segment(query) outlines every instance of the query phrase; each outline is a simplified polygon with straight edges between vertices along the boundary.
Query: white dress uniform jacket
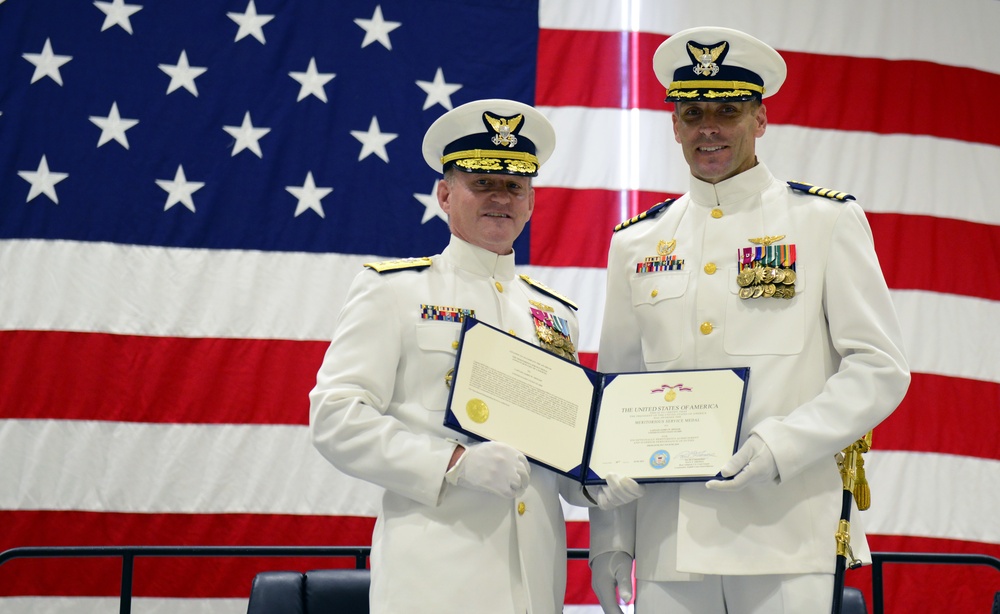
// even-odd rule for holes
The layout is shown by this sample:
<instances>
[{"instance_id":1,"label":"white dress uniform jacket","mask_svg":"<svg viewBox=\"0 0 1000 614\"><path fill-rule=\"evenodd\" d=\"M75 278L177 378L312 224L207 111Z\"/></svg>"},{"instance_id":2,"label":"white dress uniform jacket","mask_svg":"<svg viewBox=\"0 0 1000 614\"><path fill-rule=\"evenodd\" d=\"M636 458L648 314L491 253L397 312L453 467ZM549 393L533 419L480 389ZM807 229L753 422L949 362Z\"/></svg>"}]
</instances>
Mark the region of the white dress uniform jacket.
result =
<instances>
[{"instance_id":1,"label":"white dress uniform jacket","mask_svg":"<svg viewBox=\"0 0 1000 614\"><path fill-rule=\"evenodd\" d=\"M909 385L909 374L901 346L901 331L873 246L870 228L860 206L798 191L775 179L764 165L760 165L715 185L691 178L691 191L655 215L616 231L609 252L607 299L599 352L601 372L672 370L749 366L751 371L739 445L755 432L775 455L780 482L753 484L738 492L709 491L703 483L651 485L639 501L611 512L591 511L591 554L620 549L635 555L637 578L656 581L699 579L698 574L738 575L834 572L836 539L843 489L834 455L873 428L895 409ZM737 249L754 246L749 238L781 237L776 243L796 246L795 297L744 299L739 298ZM636 263L656 254L659 241L676 240L674 254L685 262L681 270L636 274ZM853 552L871 558L855 507L851 532Z\"/></svg>"},{"instance_id":2,"label":"white dress uniform jacket","mask_svg":"<svg viewBox=\"0 0 1000 614\"><path fill-rule=\"evenodd\" d=\"M533 464L528 489L514 501L444 482L444 477L456 440L467 445L472 440L442 425L449 389L444 380L455 362L461 323L421 318L424 305L472 310L476 318L537 344L530 301L541 302L570 323L572 342L578 342L579 327L573 309L515 275L514 255L500 256L453 237L448 247L428 267L382 273L366 269L355 278L312 392L310 422L314 445L337 469L386 489L373 535L371 605L373 614L474 612L504 614L549 614L561 611L566 583L565 525L559 497L561 487L568 499L577 500L580 484Z\"/></svg>"}]
</instances>

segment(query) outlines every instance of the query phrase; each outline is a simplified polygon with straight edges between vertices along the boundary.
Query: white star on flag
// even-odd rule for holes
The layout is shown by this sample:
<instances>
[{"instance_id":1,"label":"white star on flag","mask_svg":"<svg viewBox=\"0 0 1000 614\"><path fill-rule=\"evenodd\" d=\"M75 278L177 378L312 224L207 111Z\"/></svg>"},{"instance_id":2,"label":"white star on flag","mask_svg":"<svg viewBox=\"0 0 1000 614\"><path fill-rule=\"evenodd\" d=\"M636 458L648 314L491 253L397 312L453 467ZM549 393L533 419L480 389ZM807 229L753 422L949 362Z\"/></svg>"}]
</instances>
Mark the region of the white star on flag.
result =
<instances>
[{"instance_id":1,"label":"white star on flag","mask_svg":"<svg viewBox=\"0 0 1000 614\"><path fill-rule=\"evenodd\" d=\"M107 117L94 116L89 117L90 121L96 125L102 130L97 147L99 147L113 139L120 144L126 149L130 149L125 132L140 122L134 119L121 119L116 101L112 105L111 109Z\"/></svg>"},{"instance_id":2,"label":"white star on flag","mask_svg":"<svg viewBox=\"0 0 1000 614\"><path fill-rule=\"evenodd\" d=\"M376 41L382 44L386 49L391 50L391 43L389 37L389 33L402 25L401 22L384 21L380 5L377 5L371 19L356 19L353 21L365 31L365 36L361 46L363 48Z\"/></svg>"},{"instance_id":3,"label":"white star on flag","mask_svg":"<svg viewBox=\"0 0 1000 614\"><path fill-rule=\"evenodd\" d=\"M228 12L227 16L239 25L239 29L236 35L235 42L240 40L250 34L261 43L266 44L265 38L263 32L263 27L274 18L274 14L257 14L254 0L249 0L247 7L244 13Z\"/></svg>"},{"instance_id":4,"label":"white star on flag","mask_svg":"<svg viewBox=\"0 0 1000 614\"><path fill-rule=\"evenodd\" d=\"M106 15L101 30L102 32L116 25L121 27L130 34L134 33L130 22L130 16L143 9L141 5L124 4L124 0L113 0L113 2L95 1L94 5Z\"/></svg>"},{"instance_id":5,"label":"white star on flag","mask_svg":"<svg viewBox=\"0 0 1000 614\"><path fill-rule=\"evenodd\" d=\"M302 186L286 186L286 190L298 199L298 204L293 217L297 217L302 213L310 209L316 212L321 218L325 218L325 214L320 200L332 192L334 188L326 187L316 187L311 170L309 171Z\"/></svg>"},{"instance_id":6,"label":"white star on flag","mask_svg":"<svg viewBox=\"0 0 1000 614\"><path fill-rule=\"evenodd\" d=\"M258 140L270 132L270 128L255 128L252 123L249 110L245 114L242 126L225 126L222 128L236 140L231 155L234 156L244 149L248 149L262 159L262 152Z\"/></svg>"},{"instance_id":7,"label":"white star on flag","mask_svg":"<svg viewBox=\"0 0 1000 614\"><path fill-rule=\"evenodd\" d=\"M165 180L159 179L155 180L156 184L164 190L168 192L168 197L164 207L164 211L168 210L174 205L179 203L184 205L190 211L195 212L195 206L192 198L192 194L204 186L204 182L190 182L186 180L182 165L179 165L173 180Z\"/></svg>"},{"instance_id":8,"label":"white star on flag","mask_svg":"<svg viewBox=\"0 0 1000 614\"><path fill-rule=\"evenodd\" d=\"M392 133L381 133L377 118L373 115L369 128L367 132L352 130L351 135L361 142L363 146L359 155L358 162L362 160L373 153L388 163L389 161L385 145L398 137L398 134Z\"/></svg>"},{"instance_id":9,"label":"white star on flag","mask_svg":"<svg viewBox=\"0 0 1000 614\"><path fill-rule=\"evenodd\" d=\"M325 103L328 101L324 88L324 85L335 77L335 73L319 73L316 66L315 57L312 57L307 68L306 72L289 72L289 75L301 85L297 100L300 101L312 94Z\"/></svg>"},{"instance_id":10,"label":"white star on flag","mask_svg":"<svg viewBox=\"0 0 1000 614\"><path fill-rule=\"evenodd\" d=\"M35 69L31 81L32 84L47 76L61 86L63 85L60 71L60 67L71 60L73 56L54 55L49 37L47 38L43 47L42 52L38 54L28 53L22 54L22 57L34 65Z\"/></svg>"},{"instance_id":11,"label":"white star on flag","mask_svg":"<svg viewBox=\"0 0 1000 614\"><path fill-rule=\"evenodd\" d=\"M416 84L427 93L423 108L425 110L431 107L435 104L440 104L447 110L451 110L453 107L449 96L463 87L461 84L450 84L445 82L442 68L438 66L433 82L417 80Z\"/></svg>"},{"instance_id":12,"label":"white star on flag","mask_svg":"<svg viewBox=\"0 0 1000 614\"><path fill-rule=\"evenodd\" d=\"M447 222L447 216L441 208L436 195L438 181L435 181L429 194L422 194L414 193L413 197L421 203L426 208L420 224L424 224L435 217L435 216Z\"/></svg>"},{"instance_id":13,"label":"white star on flag","mask_svg":"<svg viewBox=\"0 0 1000 614\"><path fill-rule=\"evenodd\" d=\"M206 67L190 66L185 50L182 50L176 65L160 64L157 66L165 73L172 78L166 93L169 94L181 87L184 88L196 97L199 95L194 80L207 71Z\"/></svg>"},{"instance_id":14,"label":"white star on flag","mask_svg":"<svg viewBox=\"0 0 1000 614\"><path fill-rule=\"evenodd\" d=\"M18 175L32 186L25 202L29 202L39 195L44 194L50 198L55 204L59 204L55 189L55 185L68 177L68 173L54 172L50 171L47 162L46 156L43 155L37 168L36 171L18 171Z\"/></svg>"}]
</instances>

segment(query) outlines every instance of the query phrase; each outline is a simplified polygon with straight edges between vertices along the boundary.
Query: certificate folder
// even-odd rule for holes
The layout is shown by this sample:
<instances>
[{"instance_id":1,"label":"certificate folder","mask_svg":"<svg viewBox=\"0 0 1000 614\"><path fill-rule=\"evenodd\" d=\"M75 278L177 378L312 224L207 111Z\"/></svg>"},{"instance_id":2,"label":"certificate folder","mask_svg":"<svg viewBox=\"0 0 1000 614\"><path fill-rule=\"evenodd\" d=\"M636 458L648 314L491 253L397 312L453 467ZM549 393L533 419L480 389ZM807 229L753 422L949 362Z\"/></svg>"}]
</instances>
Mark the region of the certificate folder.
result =
<instances>
[{"instance_id":1,"label":"certificate folder","mask_svg":"<svg viewBox=\"0 0 1000 614\"><path fill-rule=\"evenodd\" d=\"M501 441L519 450L532 461L585 484L601 484L610 472L630 477L639 482L712 480L737 448L750 367L698 370L604 374L562 358L474 318L465 318L443 424L478 440Z\"/></svg>"}]
</instances>

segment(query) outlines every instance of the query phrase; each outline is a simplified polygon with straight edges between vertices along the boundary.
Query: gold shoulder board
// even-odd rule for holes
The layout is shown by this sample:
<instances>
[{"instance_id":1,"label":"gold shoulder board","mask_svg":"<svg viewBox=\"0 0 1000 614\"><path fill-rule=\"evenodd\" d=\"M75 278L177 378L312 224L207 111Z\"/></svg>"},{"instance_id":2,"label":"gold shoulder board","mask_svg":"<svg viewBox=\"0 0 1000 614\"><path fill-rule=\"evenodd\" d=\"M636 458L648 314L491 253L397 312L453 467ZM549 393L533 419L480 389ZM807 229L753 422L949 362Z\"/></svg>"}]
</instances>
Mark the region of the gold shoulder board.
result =
<instances>
[{"instance_id":1,"label":"gold shoulder board","mask_svg":"<svg viewBox=\"0 0 1000 614\"><path fill-rule=\"evenodd\" d=\"M541 292L561 302L574 310L578 310L578 306L571 300L566 297L561 295L539 282L524 274L520 274L519 277L528 284L532 286Z\"/></svg>"},{"instance_id":2,"label":"gold shoulder board","mask_svg":"<svg viewBox=\"0 0 1000 614\"><path fill-rule=\"evenodd\" d=\"M412 258L390 260L372 263L366 263L362 266L372 269L381 274L388 272L392 272L401 270L426 268L432 265L432 259L428 257Z\"/></svg>"},{"instance_id":3,"label":"gold shoulder board","mask_svg":"<svg viewBox=\"0 0 1000 614\"><path fill-rule=\"evenodd\" d=\"M805 192L811 194L841 201L856 200L853 195L843 192L815 186L811 184L800 182L788 181L787 183L792 189Z\"/></svg>"},{"instance_id":4,"label":"gold shoulder board","mask_svg":"<svg viewBox=\"0 0 1000 614\"><path fill-rule=\"evenodd\" d=\"M674 199L669 199L655 205L646 211L634 217L620 223L614 228L614 232L616 232L645 219L654 217L667 208L670 204L674 202Z\"/></svg>"}]
</instances>

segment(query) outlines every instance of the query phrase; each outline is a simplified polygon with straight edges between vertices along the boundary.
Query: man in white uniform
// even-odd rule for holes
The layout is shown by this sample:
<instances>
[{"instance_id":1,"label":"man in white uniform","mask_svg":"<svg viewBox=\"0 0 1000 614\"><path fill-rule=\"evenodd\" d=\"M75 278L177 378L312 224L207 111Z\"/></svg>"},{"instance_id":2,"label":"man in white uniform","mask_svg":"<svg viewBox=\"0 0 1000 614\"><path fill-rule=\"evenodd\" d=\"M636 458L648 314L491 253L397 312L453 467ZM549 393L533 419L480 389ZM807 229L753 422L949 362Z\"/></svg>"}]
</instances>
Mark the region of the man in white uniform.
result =
<instances>
[{"instance_id":1,"label":"man in white uniform","mask_svg":"<svg viewBox=\"0 0 1000 614\"><path fill-rule=\"evenodd\" d=\"M310 426L315 447L339 470L383 487L385 492L373 535L371 609L375 614L471 612L505 614L553 614L562 610L566 578L565 527L559 494L573 504L589 505L578 483L530 463L519 451L499 442L478 443L442 425L463 319L471 316L575 361L579 330L574 303L515 270L513 244L532 214L535 199L530 180L553 151L556 136L548 120L532 107L510 100L481 100L457 107L439 118L426 132L423 145L425 161L444 176L436 188L440 205L449 218L452 237L446 249L437 256L369 264L354 280L311 396ZM606 507L630 501L643 491L634 481L609 476L609 485L590 490L593 503Z\"/></svg>"},{"instance_id":2,"label":"man in white uniform","mask_svg":"<svg viewBox=\"0 0 1000 614\"><path fill-rule=\"evenodd\" d=\"M750 366L749 386L738 451L721 469L721 480L647 485L644 498L611 511L591 510L591 560L594 588L606 612L620 612L614 588L629 599L634 556L637 613L757 614L830 612L843 485L834 456L886 418L900 402L910 381L902 350L900 329L862 209L849 194L778 180L755 156L755 141L766 133L767 115L761 99L777 92L787 72L780 54L764 43L737 30L709 27L681 31L660 45L653 58L654 70L674 105L673 128L691 172L689 191L675 201L662 203L616 227L609 252L607 296L597 368L605 372L675 370ZM863 532L855 525L852 532L854 554L869 556Z\"/></svg>"}]
</instances>

